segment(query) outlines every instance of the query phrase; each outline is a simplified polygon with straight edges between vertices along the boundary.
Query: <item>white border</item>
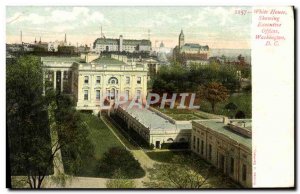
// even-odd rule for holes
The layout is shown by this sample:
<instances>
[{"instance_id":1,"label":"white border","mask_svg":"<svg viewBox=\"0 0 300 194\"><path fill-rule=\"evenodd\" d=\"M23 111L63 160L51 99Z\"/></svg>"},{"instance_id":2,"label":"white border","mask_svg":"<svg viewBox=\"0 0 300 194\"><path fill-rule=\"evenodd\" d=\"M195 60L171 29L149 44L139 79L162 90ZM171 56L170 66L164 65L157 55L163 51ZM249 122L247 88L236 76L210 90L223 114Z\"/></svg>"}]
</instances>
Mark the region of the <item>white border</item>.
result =
<instances>
[{"instance_id":1,"label":"white border","mask_svg":"<svg viewBox=\"0 0 300 194\"><path fill-rule=\"evenodd\" d=\"M0 77L1 87L0 91L5 91L5 41L6 37L5 30L5 23L6 19L5 10L5 6L10 5L15 5L13 6L22 5L58 5L56 6L62 5L104 5L104 6L113 5L117 6L122 5L128 6L133 5L147 5L156 6L154 5L163 6L172 5L178 6L201 5L205 6L212 5L224 5L224 1L218 0L214 0L199 2L194 0L176 1L147 0L147 1L134 0L123 2L119 0L109 0L101 1L101 4L98 3L100 2L95 0L75 1L77 2L71 1L68 2L59 0L46 1L32 0L23 1L19 0L6 0L4 1L0 1L0 19L2 26L0 32L0 39L1 43L0 49L1 63L1 73ZM9 191L5 188L5 170L5 154L6 150L5 139L5 103L6 105L4 93L1 97L2 106L1 117L1 127L2 131L1 138L2 145L1 146L1 169L2 175L0 180L1 184L2 191L5 193ZM231 0L229 5L242 6L249 5L253 6L264 5L296 5L296 7L299 7L299 1L293 0L275 0L271 2L257 1L247 1ZM268 144L268 137L262 143L260 141L261 145ZM272 111L271 105L269 111L267 112L271 113L276 110L276 105ZM267 161L270 157L266 154L265 158ZM269 105L273 104L272 100L269 100ZM266 92L272 88L263 88L267 91ZM298 26L299 24L299 20L297 20ZM299 49L297 54L299 57ZM299 67L297 72L299 75ZM299 92L299 84L297 87ZM282 123L286 121L281 120ZM276 80L280 82L280 79ZM276 149L275 145L273 149ZM259 86L254 86L259 88ZM299 114L297 118L299 118ZM63 191L59 191L60 193Z\"/></svg>"}]
</instances>

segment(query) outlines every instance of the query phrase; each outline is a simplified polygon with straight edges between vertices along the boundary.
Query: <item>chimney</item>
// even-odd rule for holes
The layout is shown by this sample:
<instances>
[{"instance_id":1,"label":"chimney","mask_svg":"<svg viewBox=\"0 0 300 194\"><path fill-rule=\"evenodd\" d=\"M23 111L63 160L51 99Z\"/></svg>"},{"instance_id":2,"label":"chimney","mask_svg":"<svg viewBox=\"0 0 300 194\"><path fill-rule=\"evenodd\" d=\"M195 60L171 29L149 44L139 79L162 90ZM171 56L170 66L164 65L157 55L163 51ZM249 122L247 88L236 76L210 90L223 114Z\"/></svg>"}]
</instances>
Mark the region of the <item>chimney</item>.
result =
<instances>
[{"instance_id":1,"label":"chimney","mask_svg":"<svg viewBox=\"0 0 300 194\"><path fill-rule=\"evenodd\" d=\"M229 121L228 117L223 117L223 122L226 126L229 122Z\"/></svg>"}]
</instances>

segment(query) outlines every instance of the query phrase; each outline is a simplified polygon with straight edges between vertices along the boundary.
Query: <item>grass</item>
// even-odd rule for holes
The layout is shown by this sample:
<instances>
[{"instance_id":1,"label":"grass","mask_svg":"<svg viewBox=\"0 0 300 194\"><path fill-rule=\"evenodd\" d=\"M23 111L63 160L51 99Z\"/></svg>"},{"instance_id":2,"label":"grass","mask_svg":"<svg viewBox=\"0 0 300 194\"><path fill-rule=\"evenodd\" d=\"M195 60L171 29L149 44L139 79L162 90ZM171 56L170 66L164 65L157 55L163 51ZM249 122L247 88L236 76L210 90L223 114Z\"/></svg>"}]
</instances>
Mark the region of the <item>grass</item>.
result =
<instances>
[{"instance_id":1,"label":"grass","mask_svg":"<svg viewBox=\"0 0 300 194\"><path fill-rule=\"evenodd\" d=\"M94 155L93 159L85 160L87 161L82 161L82 166L81 166L79 171L75 174L77 176L100 177L97 170L99 163L100 159L104 156L103 155L109 148L118 146L120 147L124 147L121 143L114 135L101 119L91 114L83 113L81 113L82 120L84 121L87 126L87 128L89 131L88 139L94 146ZM67 174L72 174L71 170L70 169L65 167L65 170ZM68 165L68 163L64 163L64 165ZM84 158L86 157L81 157Z\"/></svg>"},{"instance_id":2,"label":"grass","mask_svg":"<svg viewBox=\"0 0 300 194\"><path fill-rule=\"evenodd\" d=\"M161 109L158 107L153 107L155 108L161 112L167 115L176 120L181 121L195 120L200 119L207 119L204 117L202 117L193 113L195 113L195 110L183 109L178 109L174 108L174 109L167 108Z\"/></svg>"},{"instance_id":3,"label":"grass","mask_svg":"<svg viewBox=\"0 0 300 194\"><path fill-rule=\"evenodd\" d=\"M97 117L91 114L87 114L83 113L81 114L83 121L87 124L89 132L89 140L94 144L95 148L95 158L100 160L102 156L109 148L117 146L123 147L123 146L120 141L119 141L105 124L104 122Z\"/></svg>"},{"instance_id":4,"label":"grass","mask_svg":"<svg viewBox=\"0 0 300 194\"><path fill-rule=\"evenodd\" d=\"M119 121L118 123L116 122L108 116L106 116L106 115L102 117L108 125L112 128L115 133L121 140L126 146L128 149L133 150L139 149L137 145L134 144L134 142L131 142L130 137L128 134L123 132L124 128L125 127L121 127Z\"/></svg>"},{"instance_id":5,"label":"grass","mask_svg":"<svg viewBox=\"0 0 300 194\"><path fill-rule=\"evenodd\" d=\"M225 115L231 118L235 115L237 111L243 111L245 114L247 119L248 118L252 118L252 98L251 93L240 93L238 94L234 94L229 97L226 101L222 102L216 104L215 109L215 113L213 114L224 115ZM212 113L211 104L207 101L203 100L200 104L200 110L205 112ZM237 105L237 110L233 111L229 111L224 108L226 104L230 103L231 102Z\"/></svg>"},{"instance_id":6,"label":"grass","mask_svg":"<svg viewBox=\"0 0 300 194\"><path fill-rule=\"evenodd\" d=\"M157 161L158 162L163 162L168 163L176 156L186 156L190 154L190 152L188 151L152 151L150 152L146 152L146 153L148 156L149 157L153 160Z\"/></svg>"},{"instance_id":7,"label":"grass","mask_svg":"<svg viewBox=\"0 0 300 194\"><path fill-rule=\"evenodd\" d=\"M192 162L197 162L198 168L200 168L196 171L200 174L201 174L207 171L208 168L210 168L210 176L208 179L209 188L240 188L240 185L238 184L230 178L222 173L217 169L207 162L195 154L191 152L185 151L153 151L151 152L146 152L146 153L151 159L156 161L159 162L168 163L175 162L171 160L176 156L181 156L185 158L186 159L190 158ZM195 164L186 163L192 167Z\"/></svg>"}]
</instances>

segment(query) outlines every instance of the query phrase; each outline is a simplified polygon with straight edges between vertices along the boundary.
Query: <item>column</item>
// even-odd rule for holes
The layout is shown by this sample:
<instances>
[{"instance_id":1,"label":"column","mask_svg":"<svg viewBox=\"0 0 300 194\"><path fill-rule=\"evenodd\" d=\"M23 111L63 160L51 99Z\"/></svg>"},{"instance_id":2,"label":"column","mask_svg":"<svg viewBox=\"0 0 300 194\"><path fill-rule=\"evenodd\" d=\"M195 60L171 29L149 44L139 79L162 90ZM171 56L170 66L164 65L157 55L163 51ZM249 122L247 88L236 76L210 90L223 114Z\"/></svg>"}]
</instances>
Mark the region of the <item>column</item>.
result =
<instances>
[{"instance_id":1,"label":"column","mask_svg":"<svg viewBox=\"0 0 300 194\"><path fill-rule=\"evenodd\" d=\"M73 91L74 79L74 74L72 70L71 73L71 92L73 95Z\"/></svg>"},{"instance_id":2,"label":"column","mask_svg":"<svg viewBox=\"0 0 300 194\"><path fill-rule=\"evenodd\" d=\"M57 82L56 74L56 70L54 70L53 73L54 73L53 84L54 90L56 90L56 80Z\"/></svg>"},{"instance_id":3,"label":"column","mask_svg":"<svg viewBox=\"0 0 300 194\"><path fill-rule=\"evenodd\" d=\"M45 97L45 70L43 70L43 94Z\"/></svg>"},{"instance_id":4,"label":"column","mask_svg":"<svg viewBox=\"0 0 300 194\"><path fill-rule=\"evenodd\" d=\"M61 89L60 90L62 94L63 91L63 85L64 75L64 71L62 69L61 74L61 81L60 79L61 83Z\"/></svg>"}]
</instances>

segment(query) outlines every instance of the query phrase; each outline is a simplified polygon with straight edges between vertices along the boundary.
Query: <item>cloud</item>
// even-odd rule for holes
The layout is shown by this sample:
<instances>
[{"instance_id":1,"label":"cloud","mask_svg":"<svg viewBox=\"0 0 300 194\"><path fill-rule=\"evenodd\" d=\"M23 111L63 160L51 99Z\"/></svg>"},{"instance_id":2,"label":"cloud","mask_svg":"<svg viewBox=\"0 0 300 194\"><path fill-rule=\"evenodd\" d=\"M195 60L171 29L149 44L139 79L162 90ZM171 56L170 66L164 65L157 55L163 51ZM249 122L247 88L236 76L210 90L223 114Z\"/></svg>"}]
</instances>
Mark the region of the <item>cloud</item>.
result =
<instances>
[{"instance_id":1,"label":"cloud","mask_svg":"<svg viewBox=\"0 0 300 194\"><path fill-rule=\"evenodd\" d=\"M37 25L40 24L45 24L45 25L49 23L54 24L61 24L65 23L69 25L73 24L69 22L83 23L81 24L87 25L91 23L103 22L104 23L111 23L106 19L103 14L98 11L90 11L90 9L85 7L72 7L74 8L70 10L52 9L44 9L46 13L51 12L46 15L45 13L27 13L29 14L17 12L11 17L7 18L6 22L9 24L27 22Z\"/></svg>"}]
</instances>

